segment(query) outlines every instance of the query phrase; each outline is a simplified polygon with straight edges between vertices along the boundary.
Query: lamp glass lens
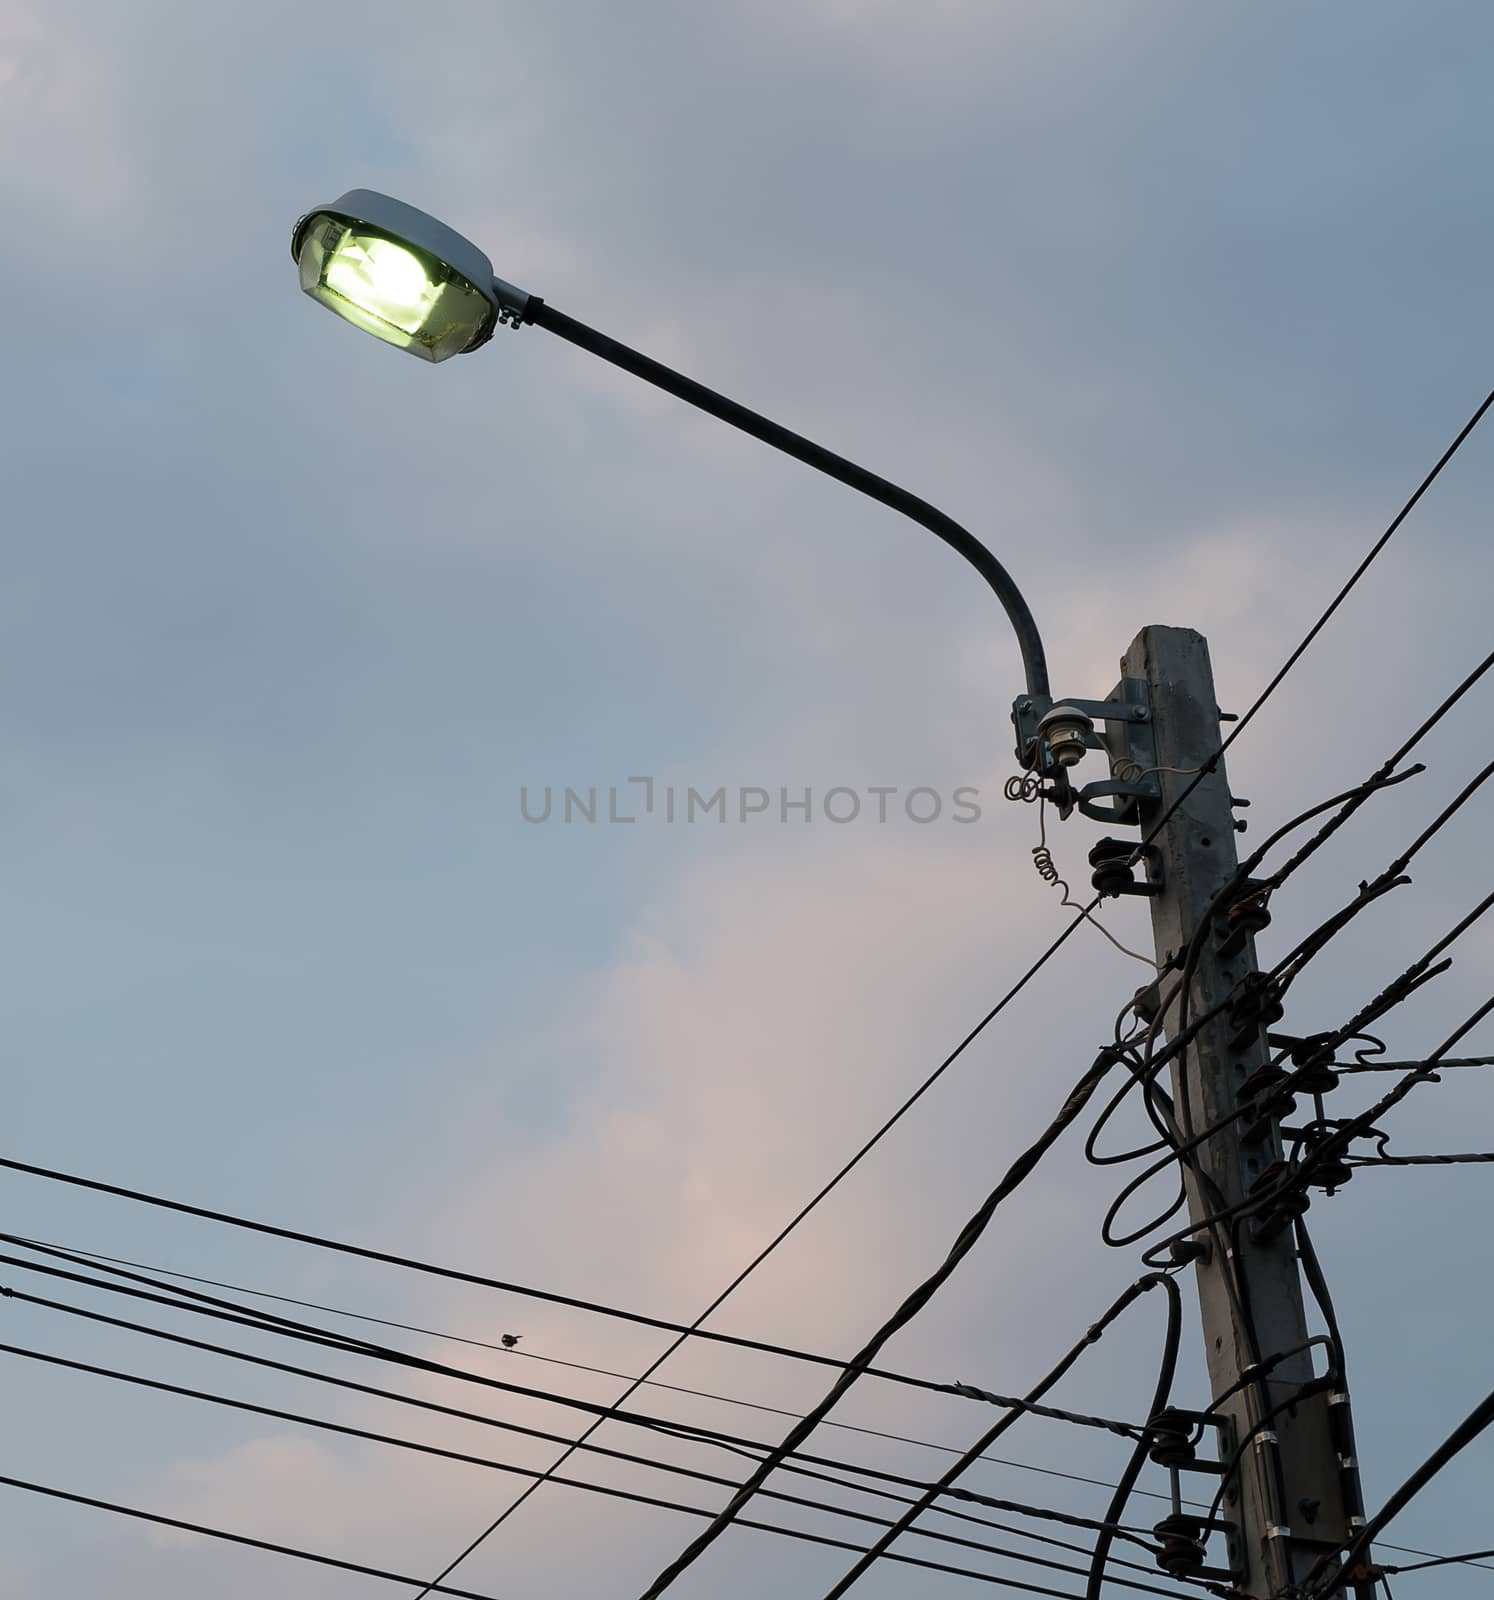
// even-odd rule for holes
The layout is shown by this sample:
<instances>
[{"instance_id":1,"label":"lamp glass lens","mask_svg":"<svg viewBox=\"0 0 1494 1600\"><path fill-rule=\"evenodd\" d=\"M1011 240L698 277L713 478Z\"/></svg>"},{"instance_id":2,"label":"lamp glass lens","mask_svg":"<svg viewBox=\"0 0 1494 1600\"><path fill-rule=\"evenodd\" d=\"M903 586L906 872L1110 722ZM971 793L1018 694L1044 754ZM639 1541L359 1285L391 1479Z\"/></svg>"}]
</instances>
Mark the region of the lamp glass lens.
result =
<instances>
[{"instance_id":1,"label":"lamp glass lens","mask_svg":"<svg viewBox=\"0 0 1494 1600\"><path fill-rule=\"evenodd\" d=\"M297 261L302 290L366 332L426 360L439 361L469 348L481 335L494 314L490 301L469 281L430 256L365 225L321 213L306 224Z\"/></svg>"}]
</instances>

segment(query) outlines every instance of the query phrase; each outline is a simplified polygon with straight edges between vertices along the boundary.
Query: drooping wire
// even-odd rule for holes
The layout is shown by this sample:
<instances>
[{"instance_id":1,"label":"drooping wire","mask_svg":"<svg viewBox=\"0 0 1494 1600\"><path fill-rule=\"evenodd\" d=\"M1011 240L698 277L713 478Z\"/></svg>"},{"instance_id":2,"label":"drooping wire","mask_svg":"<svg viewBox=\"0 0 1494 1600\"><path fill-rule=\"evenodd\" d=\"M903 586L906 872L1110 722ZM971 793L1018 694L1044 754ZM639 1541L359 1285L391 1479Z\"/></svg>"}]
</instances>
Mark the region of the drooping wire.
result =
<instances>
[{"instance_id":1,"label":"drooping wire","mask_svg":"<svg viewBox=\"0 0 1494 1600\"><path fill-rule=\"evenodd\" d=\"M1072 899L1069 885L1061 876L1055 864L1046 838L1045 817L1046 800L1039 794L1038 801L1038 815L1040 834L1040 844L1032 848L1033 865L1044 882L1061 890L1061 906L1076 911L1104 935L1117 950L1155 971L1159 970L1156 961L1122 944L1087 907Z\"/></svg>"},{"instance_id":2,"label":"drooping wire","mask_svg":"<svg viewBox=\"0 0 1494 1600\"><path fill-rule=\"evenodd\" d=\"M1381 1569L1396 1575L1451 1564L1472 1564L1484 1558L1494 1557L1494 1549L1487 1549L1456 1556L1442 1556L1415 1563L1387 1566ZM1397 1548L1385 1544L1383 1548Z\"/></svg>"},{"instance_id":3,"label":"drooping wire","mask_svg":"<svg viewBox=\"0 0 1494 1600\"><path fill-rule=\"evenodd\" d=\"M1494 1421L1494 1392L1490 1392L1387 1499L1379 1510L1362 1528L1342 1556L1329 1563L1320 1561L1315 1572L1309 1572L1306 1588L1310 1596L1326 1596L1337 1587L1337 1574L1352 1570L1368 1552L1381 1530L1464 1449Z\"/></svg>"},{"instance_id":4,"label":"drooping wire","mask_svg":"<svg viewBox=\"0 0 1494 1600\"><path fill-rule=\"evenodd\" d=\"M1 1485L171 1528L410 1587L420 1586L421 1579L322 1554L156 1513L9 1476L0 1476ZM906 1565L990 1583L1002 1587L1061 1600L1080 1600L1072 1594L968 1568L957 1567L900 1553L890 1558ZM793 1529L783 1531L790 1538L845 1550L860 1549L853 1542ZM425 1585L426 1589L462 1600L497 1600L492 1596L443 1584L438 1586ZM677 1509L687 1514L701 1514L694 1508L681 1506Z\"/></svg>"},{"instance_id":5,"label":"drooping wire","mask_svg":"<svg viewBox=\"0 0 1494 1600\"><path fill-rule=\"evenodd\" d=\"M173 1278L383 1327L569 1369L635 1382L635 1375L524 1350L435 1329L166 1268L129 1259L12 1236L0 1235L30 1248L43 1249L72 1260L133 1268L157 1278ZM801 1413L755 1401L693 1388L649 1380L644 1386L797 1420ZM957 1447L827 1418L824 1427L953 1455L964 1453ZM980 1458L987 1463L1107 1488L1114 1487L1104 1481L1067 1473L989 1454Z\"/></svg>"},{"instance_id":6,"label":"drooping wire","mask_svg":"<svg viewBox=\"0 0 1494 1600\"><path fill-rule=\"evenodd\" d=\"M759 1252L741 1269L685 1330L679 1332L638 1378L621 1393L617 1403L625 1401L683 1345L687 1338L704 1332L702 1325L795 1230L913 1108L996 1017L1000 1015L1073 934L1084 917L1076 916L961 1040ZM487 1539L541 1485L543 1477L528 1487L442 1571L443 1579ZM42 1169L0 1158L0 1165L44 1176L56 1176ZM106 1185L96 1185L99 1189L137 1199L145 1197ZM285 1230L272 1230L261 1226L261 1231L275 1232L285 1237L299 1237ZM570 1457L569 1448L552 1463L557 1467ZM600 1425L600 1419L586 1430L585 1438ZM1087 910L1100 903L1098 895ZM429 1585L415 1600L430 1592ZM302 1242L320 1242L302 1236ZM221 1213L211 1219L227 1220ZM405 1261L394 1261L399 1265L414 1265Z\"/></svg>"},{"instance_id":7,"label":"drooping wire","mask_svg":"<svg viewBox=\"0 0 1494 1600\"><path fill-rule=\"evenodd\" d=\"M166 1294L125 1283L97 1279L65 1269L1 1254L0 1263L46 1276L220 1321L304 1343L465 1382L648 1429L740 1453L759 1455L777 1447L726 1431L621 1409L476 1373L368 1341L347 1339L327 1329L255 1311L214 1297L158 1285ZM175 1342L195 1342L159 1329L127 1323L62 1302L41 1299L7 1286L0 1295ZM922 1489L923 1481L864 1467L858 1463L800 1453L800 1459L854 1474ZM955 1392L974 1398L996 1400L984 1392L958 1385ZM212 1345L214 1352L256 1362L258 1358ZM1053 1417L1057 1409L1018 1403L1017 1412L1034 1409ZM1132 1438L1139 1430L1128 1424L1116 1424L1112 1430ZM150 1280L119 1272L134 1283L149 1284ZM318 1377L316 1373L294 1369L303 1376ZM1003 1502L999 1509L1011 1509L1015 1503ZM324 1379L344 1387L342 1380Z\"/></svg>"},{"instance_id":8,"label":"drooping wire","mask_svg":"<svg viewBox=\"0 0 1494 1600\"><path fill-rule=\"evenodd\" d=\"M0 1344L0 1352L178 1397L191 1399L368 1442L381 1444L463 1464L535 1479L540 1470L320 1418L301 1412L267 1406L14 1345ZM932 1529L920 1528L915 1532L932 1540L1070 1574L1082 1574L1082 1568ZM710 1516L709 1510L584 1480L554 1476L554 1481L567 1487L699 1517ZM893 1525L889 1518L778 1490L763 1490L766 1498L885 1528ZM734 1481L723 1476L645 1458L624 1456L633 1462L710 1484L731 1487ZM780 1525L743 1519L742 1525L781 1536L802 1537L794 1530ZM1122 1586L1169 1596L1173 1591L1121 1579ZM913 1504L910 1497L874 1490L876 1494ZM965 1520L981 1524L985 1519L965 1516Z\"/></svg>"},{"instance_id":9,"label":"drooping wire","mask_svg":"<svg viewBox=\"0 0 1494 1600\"><path fill-rule=\"evenodd\" d=\"M1164 1272L1141 1281L1149 1287L1155 1284L1166 1287L1168 1299L1168 1319L1163 1351L1149 1416L1155 1416L1168 1405L1181 1341L1181 1295L1173 1278ZM1118 1523L1123 1516L1133 1488L1147 1460L1150 1440L1144 1437L1137 1441L1105 1513L1105 1521ZM1107 1531L1097 1536L1086 1592L1086 1600L1099 1600L1106 1580L1106 1569L1112 1537Z\"/></svg>"},{"instance_id":10,"label":"drooping wire","mask_svg":"<svg viewBox=\"0 0 1494 1600\"><path fill-rule=\"evenodd\" d=\"M978 1241L1001 1204L1020 1187L1062 1134L1077 1118L1113 1064L1107 1051L1080 1077L1061 1108L1038 1139L1011 1164L1003 1178L959 1234L944 1262L918 1286L875 1332L821 1400L758 1467L703 1532L653 1580L641 1600L654 1600L674 1583L728 1527L773 1470L792 1451L798 1449L854 1383L862 1368L870 1364L889 1339L920 1312Z\"/></svg>"},{"instance_id":11,"label":"drooping wire","mask_svg":"<svg viewBox=\"0 0 1494 1600\"><path fill-rule=\"evenodd\" d=\"M1016 1421L1016 1413L1010 1413L984 1434L945 1474L938 1485L933 1485L887 1529L827 1593L823 1600L839 1600L872 1565L887 1554L892 1543L905 1532L917 1531L913 1525L919 1514L932 1506L940 1489L951 1487L962 1472ZM1175 1284L1158 1274L1131 1285L1053 1368L1029 1392L1031 1398L1039 1398L1068 1372L1078 1359L1139 1296L1161 1281L1166 1283L1174 1310L1169 1317L1168 1355L1163 1363L1168 1366L1175 1361L1180 1322L1180 1301ZM1104 1521L1113 1525L1098 1536L1108 1547L1125 1507L1112 1502ZM1138 1443L1144 1453L1147 1441L1144 1437ZM1155 1548L1144 1540L1137 1539L1149 1549Z\"/></svg>"},{"instance_id":12,"label":"drooping wire","mask_svg":"<svg viewBox=\"0 0 1494 1600\"><path fill-rule=\"evenodd\" d=\"M548 1438L541 1431L393 1390L388 1390L224 1346L219 1345L96 1312L12 1290L7 1297L14 1301L23 1301L127 1331L142 1333L154 1338L332 1386L392 1401L403 1405L524 1434L536 1434ZM238 1292L300 1306L454 1342L492 1349L505 1353L533 1355L529 1352L503 1351L503 1347L486 1345L485 1342L337 1308L299 1300L218 1280L208 1279L112 1257L97 1257L95 1252L73 1251L73 1255L83 1258L93 1258L152 1271ZM1049 1509L959 1490L954 1492L961 1498L1018 1514L1045 1518L1099 1531L1102 1525L1096 1520L1052 1514ZM1094 1487L1112 1489L1116 1486L1108 1481L1002 1457L982 1455L980 1460ZM956 1455L967 1454L955 1447L835 1422L827 1421L825 1425L855 1432L869 1433L903 1443ZM1034 1531L991 1523L988 1519L977 1519L1004 1532L1072 1551L1088 1553L1088 1548L1040 1534ZM709 1394L703 1391L682 1391L729 1403L793 1417L799 1414L759 1405L754 1402ZM1401 1547L1382 1540L1377 1541L1381 1548L1427 1557L1437 1561L1475 1561L1477 1557L1443 1557L1411 1547ZM860 1471L879 1480L917 1486L917 1480L893 1474L852 1467L850 1463L835 1463L844 1470ZM628 1453L590 1444L587 1449L606 1455L628 1458ZM1166 1501L1171 1497L1150 1490L1138 1489L1134 1492L1148 1498ZM934 1508L942 1514L960 1517L966 1514L941 1506ZM1184 1501L1199 1510L1206 1509L1204 1502ZM826 1460L819 1457L801 1456L797 1460ZM868 1489L863 1486L863 1492L885 1494L889 1492ZM176 1309L195 1310L194 1306L182 1305ZM627 1375L608 1372L608 1376L623 1377ZM1150 1567L1140 1567L1135 1570L1152 1571ZM546 1357L531 1357L542 1360L554 1360ZM276 1331L271 1327L260 1331ZM112 1287L100 1283L97 1287Z\"/></svg>"},{"instance_id":13,"label":"drooping wire","mask_svg":"<svg viewBox=\"0 0 1494 1600\"><path fill-rule=\"evenodd\" d=\"M5 1290L7 1295L17 1301L67 1313L95 1323L137 1332L181 1346L220 1355L253 1365L315 1380L338 1388L392 1400L405 1405L536 1437L547 1437L537 1430L521 1427L493 1418L344 1379L170 1332L15 1290ZM845 1478L811 1470L799 1463L806 1461L818 1462L883 1483L892 1483L923 1492L929 1487L916 1479L851 1463L835 1462L819 1456L803 1454L784 1464L782 1471L883 1498L909 1503L907 1496L867 1484L848 1482ZM1098 1532L1108 1525L1095 1519L1005 1500L963 1489L943 1491L964 1501L998 1510ZM960 1520L1051 1543L1058 1543L1028 1530L1012 1528L941 1504L939 1512ZM646 1466L664 1465L649 1458L633 1457L627 1453L592 1445L587 1447L607 1457L634 1461ZM754 1443L750 1452L724 1445L718 1446L754 1460L771 1447ZM692 1431L688 1427L660 1423L661 1431L677 1433L682 1437L691 1437ZM1132 1529L1116 1529L1117 1534L1133 1538ZM794 1500L801 1497L787 1496L773 1492L773 1498ZM1026 1559L1022 1553L1003 1551L1018 1560ZM698 1441L719 1444L717 1438ZM700 1477L699 1473L686 1472L687 1476ZM820 1502L800 1501L818 1507ZM665 1464L663 1470L679 1470ZM515 1469L530 1475L527 1469Z\"/></svg>"},{"instance_id":14,"label":"drooping wire","mask_svg":"<svg viewBox=\"0 0 1494 1600\"><path fill-rule=\"evenodd\" d=\"M0 1157L0 1167L232 1226L412 1270L417 1272L485 1287L676 1333L682 1338L689 1336L841 1370L848 1364L840 1359L735 1335L694 1328L642 1314L516 1284L299 1231L287 1229L151 1194L122 1188L97 1180ZM906 1386L950 1394L958 1392L956 1386L875 1367L865 1374ZM57 1250L19 1235L0 1233L0 1239L36 1249Z\"/></svg>"},{"instance_id":15,"label":"drooping wire","mask_svg":"<svg viewBox=\"0 0 1494 1600\"><path fill-rule=\"evenodd\" d=\"M1494 906L1494 893L1489 894L1340 1029L1323 1036L1318 1051L1330 1054L1348 1040L1367 1037L1361 1031L1376 1019L1403 1002L1429 978L1446 969L1447 962L1438 966L1436 959ZM1201 1144L1236 1121L1254 1114L1252 1103L1245 1102L1174 1146L1174 1155L1187 1159ZM1134 1236L1111 1240L1108 1226L1126 1197L1147 1179L1164 1171L1171 1163L1171 1156L1154 1164L1129 1184L1112 1206L1102 1230L1108 1242L1120 1244L1135 1242ZM1160 1265L1158 1255L1195 1229L1181 1230L1151 1247L1143 1258L1151 1265ZM1288 1074L1277 1087L1283 1093L1290 1090L1298 1075L1310 1069L1305 1065ZM1180 1031L1167 1047L1169 1055L1188 1041L1186 1031ZM1269 1064L1278 1068L1290 1052L1285 1046ZM1230 1214L1220 1209L1216 1214L1221 1219ZM1192 966L1185 965L1185 983ZM1441 1050L1451 1049L1446 1041Z\"/></svg>"},{"instance_id":16,"label":"drooping wire","mask_svg":"<svg viewBox=\"0 0 1494 1600\"><path fill-rule=\"evenodd\" d=\"M1434 1051L1417 1070L1410 1073L1390 1093L1361 1115L1345 1120L1303 1156L1289 1164L1275 1184L1211 1215L1191 1222L1188 1226L1152 1245L1142 1257L1150 1264L1156 1264L1156 1258L1174 1244L1207 1227L1239 1221L1273 1207L1285 1195L1310 1183L1315 1173L1329 1163L1343 1159L1352 1140L1371 1132L1375 1121L1420 1083L1434 1081L1438 1052ZM1438 1049L1448 1050L1494 1010L1494 996L1478 1007ZM1220 1119L1218 1126L1224 1126L1241 1112ZM1206 1130L1196 1138L1206 1137L1212 1130Z\"/></svg>"}]
</instances>

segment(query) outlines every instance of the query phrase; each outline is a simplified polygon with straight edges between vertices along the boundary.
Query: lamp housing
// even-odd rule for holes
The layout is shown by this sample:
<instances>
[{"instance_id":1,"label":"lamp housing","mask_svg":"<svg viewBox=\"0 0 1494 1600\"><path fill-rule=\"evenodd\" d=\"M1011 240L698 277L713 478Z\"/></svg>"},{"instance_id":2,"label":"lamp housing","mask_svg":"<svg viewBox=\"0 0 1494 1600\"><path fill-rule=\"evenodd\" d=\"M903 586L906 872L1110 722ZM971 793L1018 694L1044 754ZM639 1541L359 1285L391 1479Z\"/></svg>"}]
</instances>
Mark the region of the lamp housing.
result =
<instances>
[{"instance_id":1,"label":"lamp housing","mask_svg":"<svg viewBox=\"0 0 1494 1600\"><path fill-rule=\"evenodd\" d=\"M388 343L433 363L483 345L499 323L527 320L530 296L494 277L488 256L469 240L422 210L375 191L356 188L299 219L290 242L304 292L348 321Z\"/></svg>"}]
</instances>

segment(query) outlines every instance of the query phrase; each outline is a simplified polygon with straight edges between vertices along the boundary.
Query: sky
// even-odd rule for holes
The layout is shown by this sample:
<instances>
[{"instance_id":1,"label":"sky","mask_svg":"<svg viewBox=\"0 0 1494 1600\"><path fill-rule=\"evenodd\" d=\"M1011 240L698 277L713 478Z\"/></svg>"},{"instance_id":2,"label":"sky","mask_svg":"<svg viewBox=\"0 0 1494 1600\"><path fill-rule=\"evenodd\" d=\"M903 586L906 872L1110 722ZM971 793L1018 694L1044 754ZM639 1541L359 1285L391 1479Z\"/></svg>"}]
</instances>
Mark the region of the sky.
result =
<instances>
[{"instance_id":1,"label":"sky","mask_svg":"<svg viewBox=\"0 0 1494 1600\"><path fill-rule=\"evenodd\" d=\"M0 198L7 214L0 685L7 1088L0 1154L667 1320L692 1321L1005 992L1069 916L1032 868L1036 816L1002 800L1021 665L1006 620L973 573L921 529L531 327L435 368L413 364L302 298L287 243L298 215L360 186L427 208L481 244L500 276L926 496L988 541L1033 603L1060 693L1103 698L1136 631L1163 622L1206 634L1224 709L1249 705L1494 382L1487 285L1494 217L1483 126L1494 18L1472 3L1334 5L818 0L315 7L0 0ZM430 1579L514 1498L521 1480L4 1355L5 1475ZM714 1316L712 1328L844 1358L933 1266L1004 1167L1047 1123L1147 970L1084 927L903 1121ZM1477 432L1229 754L1254 838L1370 773L1489 648L1494 436ZM1375 1507L1487 1391L1491 1260L1481 1168L1367 1169L1310 1213L1345 1335L1367 1500ZM532 1357L636 1374L665 1347L657 1330L417 1275L5 1173L7 1231L488 1341L517 1332L523 1357L392 1332L401 1349L597 1403L621 1383ZM1143 1269L1097 1234L1114 1180L1068 1137L886 1358L896 1370L1020 1393ZM397 1588L0 1488L0 1596L340 1600ZM634 1596L695 1532L686 1516L547 1484L451 1580L501 1600ZM7 1300L6 1343L541 1468L555 1447L253 1368ZM1480 793L1294 988L1286 1027L1303 1034L1340 1024L1478 901L1494 805ZM1376 798L1278 895L1260 954L1272 961L1390 860L1488 759L1488 687L1419 750L1427 774ZM1025 1417L967 1480L985 1493L1100 1516L1114 1480L1126 1449L1110 1436ZM678 1583L680 1598L823 1594L847 1556L737 1528ZM1136 1420L1152 1392L1163 1324L1149 1296L1054 1391L1057 1404ZM795 1411L823 1393L825 1370L697 1340L668 1362L663 1381ZM1494 1443L1483 1439L1400 1516L1390 1539L1443 1554L1480 1547ZM1492 1086L1473 1070L1416 1091L1394 1115L1393 1147L1409 1154L1488 1146ZM1444 975L1386 1024L1393 1055L1425 1054L1485 998L1494 934L1479 923ZM993 1416L972 1403L867 1381L836 1418L962 1449ZM323 1370L570 1434L579 1412L328 1356ZM822 1429L824 1452L925 1479L952 1459L928 1448ZM647 1410L771 1441L785 1418L654 1389ZM187 1317L3 1267L0 1283L210 1338ZM723 1491L616 1463L568 1463L580 1478L714 1507ZM742 1459L607 1423L598 1441L734 1474ZM884 1563L858 1592L942 1600L971 1581ZM1081 1592L1084 1581L911 1538L897 1548ZM1463 1567L1399 1579L1397 1595L1483 1596L1490 1575ZM1098 823L1050 825L1055 860L1079 891ZM1206 1400L1196 1307L1189 1293L1178 1401ZM1124 944L1149 946L1143 904L1105 908ZM688 817L687 796L726 788L734 815ZM564 814L565 788L602 796L598 822ZM228 1329L224 1341L290 1361L278 1340ZM826 817L831 789L864 797L854 823ZM909 820L917 789L941 800L938 820Z\"/></svg>"}]
</instances>

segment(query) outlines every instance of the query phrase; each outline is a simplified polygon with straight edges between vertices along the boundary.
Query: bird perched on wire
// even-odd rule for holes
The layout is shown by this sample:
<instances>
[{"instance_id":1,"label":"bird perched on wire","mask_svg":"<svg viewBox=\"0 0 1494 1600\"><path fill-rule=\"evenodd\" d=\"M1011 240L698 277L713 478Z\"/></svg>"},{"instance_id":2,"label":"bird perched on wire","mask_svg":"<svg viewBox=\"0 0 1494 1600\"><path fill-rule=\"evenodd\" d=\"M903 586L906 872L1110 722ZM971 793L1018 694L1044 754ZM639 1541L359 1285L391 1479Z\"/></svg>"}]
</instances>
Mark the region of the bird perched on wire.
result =
<instances>
[{"instance_id":1,"label":"bird perched on wire","mask_svg":"<svg viewBox=\"0 0 1494 1600\"><path fill-rule=\"evenodd\" d=\"M522 1336L516 1335L510 1333L506 1333L501 1336L500 1342L505 1349L513 1349L517 1344Z\"/></svg>"}]
</instances>

